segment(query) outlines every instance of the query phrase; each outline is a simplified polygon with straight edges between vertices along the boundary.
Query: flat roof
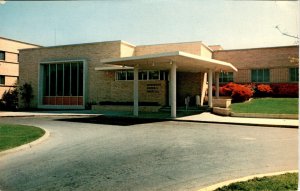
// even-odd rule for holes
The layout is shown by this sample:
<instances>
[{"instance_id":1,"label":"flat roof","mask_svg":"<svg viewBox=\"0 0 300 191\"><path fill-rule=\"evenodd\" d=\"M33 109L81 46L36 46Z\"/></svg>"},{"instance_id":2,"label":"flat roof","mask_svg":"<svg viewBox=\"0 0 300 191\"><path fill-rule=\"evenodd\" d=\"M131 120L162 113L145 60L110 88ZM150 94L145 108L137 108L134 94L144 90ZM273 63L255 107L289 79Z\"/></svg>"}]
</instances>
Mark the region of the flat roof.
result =
<instances>
[{"instance_id":1,"label":"flat roof","mask_svg":"<svg viewBox=\"0 0 300 191\"><path fill-rule=\"evenodd\" d=\"M24 44L32 45L40 47L44 47L43 46L35 44L30 43L17 40L7 38L3 37L0 36L0 39L2 39L16 42Z\"/></svg>"},{"instance_id":2,"label":"flat roof","mask_svg":"<svg viewBox=\"0 0 300 191\"><path fill-rule=\"evenodd\" d=\"M99 70L99 68L103 67L103 64L116 65L125 67L133 67L137 66L141 69L154 70L169 70L171 67L171 62L175 62L177 67L177 71L188 72L205 72L211 69L214 71L228 71L226 72L232 71L236 72L238 70L230 63L218 60L207 58L192 54L180 51L176 51L174 52L168 52L152 54L137 56L117 58L105 59L101 59L101 65L94 68Z\"/></svg>"},{"instance_id":3,"label":"flat roof","mask_svg":"<svg viewBox=\"0 0 300 191\"><path fill-rule=\"evenodd\" d=\"M288 46L283 46L267 47L261 47L249 48L233 49L229 49L217 50L213 52L218 52L233 51L245 51L250 50L265 49L276 49L285 48L289 48L298 47L299 49L299 45L286 45Z\"/></svg>"}]
</instances>

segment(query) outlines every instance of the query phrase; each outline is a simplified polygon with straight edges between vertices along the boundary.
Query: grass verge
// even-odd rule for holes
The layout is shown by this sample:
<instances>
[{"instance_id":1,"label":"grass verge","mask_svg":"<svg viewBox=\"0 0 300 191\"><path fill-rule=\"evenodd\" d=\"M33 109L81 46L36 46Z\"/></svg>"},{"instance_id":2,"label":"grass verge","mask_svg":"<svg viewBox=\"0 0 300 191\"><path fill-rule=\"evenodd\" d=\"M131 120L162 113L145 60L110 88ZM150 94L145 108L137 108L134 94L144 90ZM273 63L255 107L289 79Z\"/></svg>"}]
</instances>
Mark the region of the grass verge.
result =
<instances>
[{"instance_id":1,"label":"grass verge","mask_svg":"<svg viewBox=\"0 0 300 191\"><path fill-rule=\"evenodd\" d=\"M298 190L298 173L286 173L286 174L268 177L256 178L243 182L241 182L233 183L227 186L225 186L221 188L216 189L215 191L293 191Z\"/></svg>"},{"instance_id":2,"label":"grass verge","mask_svg":"<svg viewBox=\"0 0 300 191\"><path fill-rule=\"evenodd\" d=\"M238 113L254 113L275 114L298 114L298 98L259 98L257 99L252 99L251 101L242 103L235 103L231 105L231 108L233 112Z\"/></svg>"},{"instance_id":3,"label":"grass verge","mask_svg":"<svg viewBox=\"0 0 300 191\"><path fill-rule=\"evenodd\" d=\"M45 134L45 130L36 127L30 126L21 125L9 124L0 124L0 151L2 151L19 146L33 141L39 138Z\"/></svg>"}]
</instances>

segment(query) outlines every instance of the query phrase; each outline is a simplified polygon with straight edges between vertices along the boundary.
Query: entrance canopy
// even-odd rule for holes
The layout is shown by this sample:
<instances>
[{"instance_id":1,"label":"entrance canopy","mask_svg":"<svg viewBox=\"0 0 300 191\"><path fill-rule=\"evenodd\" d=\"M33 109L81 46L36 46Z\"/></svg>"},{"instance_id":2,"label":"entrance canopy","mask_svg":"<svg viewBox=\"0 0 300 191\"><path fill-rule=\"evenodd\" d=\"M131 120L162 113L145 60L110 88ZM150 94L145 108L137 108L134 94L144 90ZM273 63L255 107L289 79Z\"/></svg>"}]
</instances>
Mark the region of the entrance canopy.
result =
<instances>
[{"instance_id":1,"label":"entrance canopy","mask_svg":"<svg viewBox=\"0 0 300 191\"><path fill-rule=\"evenodd\" d=\"M126 69L134 69L134 93L133 97L134 103L133 114L137 117L139 112L138 105L139 96L138 93L138 76L139 70L169 70L170 78L169 94L170 98L171 112L171 117L174 118L176 117L176 72L199 72L208 73L208 98L209 106L212 107L212 76L214 71L217 74L220 72L236 72L237 70L232 64L214 59L206 58L192 54L187 53L179 51L169 52L153 54L137 56L117 58L105 59L101 59L101 66L96 67L95 70L113 70L112 64L113 66L114 64L115 70ZM217 75L216 82L217 82L216 88L218 93L219 87L219 75ZM108 64L105 68L103 64Z\"/></svg>"},{"instance_id":2,"label":"entrance canopy","mask_svg":"<svg viewBox=\"0 0 300 191\"><path fill-rule=\"evenodd\" d=\"M170 70L171 66L170 62L175 62L177 67L177 71L182 72L206 72L211 69L211 70L221 72L221 71L228 72L236 72L237 70L232 64L225 62L213 59L207 58L184 52L178 51L173 52L169 52L153 54L138 56L127 57L106 59L101 59L101 64L105 64L118 65L124 67L132 67L132 69L135 67L139 67L139 69L152 70ZM99 66L94 69L99 70L103 70L107 67ZM115 69L121 69L120 67Z\"/></svg>"}]
</instances>

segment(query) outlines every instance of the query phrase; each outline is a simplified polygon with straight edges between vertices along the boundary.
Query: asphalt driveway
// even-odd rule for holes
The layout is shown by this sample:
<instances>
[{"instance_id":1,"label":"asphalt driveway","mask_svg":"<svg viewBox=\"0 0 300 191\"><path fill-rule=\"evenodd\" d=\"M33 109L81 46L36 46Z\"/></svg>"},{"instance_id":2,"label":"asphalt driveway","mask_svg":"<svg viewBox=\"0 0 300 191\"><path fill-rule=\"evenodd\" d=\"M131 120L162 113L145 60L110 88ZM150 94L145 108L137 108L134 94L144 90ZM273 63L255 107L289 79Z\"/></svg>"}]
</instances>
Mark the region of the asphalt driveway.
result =
<instances>
[{"instance_id":1,"label":"asphalt driveway","mask_svg":"<svg viewBox=\"0 0 300 191\"><path fill-rule=\"evenodd\" d=\"M49 130L51 134L49 139L42 143L27 150L0 157L0 191L21 190L130 190L196 190L214 183L234 178L260 173L298 169L297 147L298 129L231 125L162 121L139 123L127 125L113 123L97 124L97 123L61 121L54 118L0 118L0 123L14 123L38 126Z\"/></svg>"}]
</instances>

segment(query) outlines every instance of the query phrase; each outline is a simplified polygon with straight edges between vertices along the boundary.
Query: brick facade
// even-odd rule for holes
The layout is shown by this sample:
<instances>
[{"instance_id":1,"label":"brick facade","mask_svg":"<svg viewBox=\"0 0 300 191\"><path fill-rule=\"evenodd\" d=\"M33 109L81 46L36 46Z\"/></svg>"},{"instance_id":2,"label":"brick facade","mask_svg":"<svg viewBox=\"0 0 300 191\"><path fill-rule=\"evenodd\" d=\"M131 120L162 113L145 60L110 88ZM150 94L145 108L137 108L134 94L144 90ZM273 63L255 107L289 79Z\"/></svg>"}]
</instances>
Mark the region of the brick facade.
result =
<instances>
[{"instance_id":1,"label":"brick facade","mask_svg":"<svg viewBox=\"0 0 300 191\"><path fill-rule=\"evenodd\" d=\"M91 101L96 103L108 101L115 102L133 102L133 80L116 80L115 76L118 69L114 70L95 70L95 68L107 67L109 65L101 65L102 59L138 56L157 53L181 51L200 56L225 61L233 64L239 70L234 75L234 81L241 83L249 83L251 80L251 69L270 68L270 80L275 83L288 81L289 67L298 67L298 64L290 63L290 57L298 57L298 46L274 48L248 49L244 50L224 50L219 46L213 46L209 48L200 42L177 43L153 45L137 46L132 45L123 41L112 41L106 42L71 45L21 50L20 55L20 84L27 82L33 86L34 94L34 99L32 103L32 107L37 107L42 105L41 98L41 83L39 83L40 64L46 62L76 60L84 60L86 65L86 81L85 96L82 107ZM207 87L207 77L206 73L195 73L177 72L177 99L178 105L184 105L184 99L187 95L191 96L191 104L194 104L194 97L197 95L204 95ZM154 102L160 105L168 105L168 79L162 80L139 80L139 101L144 102Z\"/></svg>"},{"instance_id":2,"label":"brick facade","mask_svg":"<svg viewBox=\"0 0 300 191\"><path fill-rule=\"evenodd\" d=\"M213 58L219 60L231 63L238 69L238 72L234 74L234 82L239 83L251 83L251 69L270 69L270 83L284 83L289 82L289 68L299 67L299 63L291 61L294 58L299 58L299 46L288 46L284 47L281 47L259 48L250 49L230 50L222 50L213 52Z\"/></svg>"},{"instance_id":3,"label":"brick facade","mask_svg":"<svg viewBox=\"0 0 300 191\"><path fill-rule=\"evenodd\" d=\"M19 74L19 59L18 61L19 53L19 49L31 48L40 47L40 46L27 43L9 39L4 38L0 37L0 52L5 54L4 55L5 59L3 60L0 59L0 76L4 76L4 80L5 82L4 84L0 84L0 99L1 99L4 92L14 88L18 80Z\"/></svg>"}]
</instances>

